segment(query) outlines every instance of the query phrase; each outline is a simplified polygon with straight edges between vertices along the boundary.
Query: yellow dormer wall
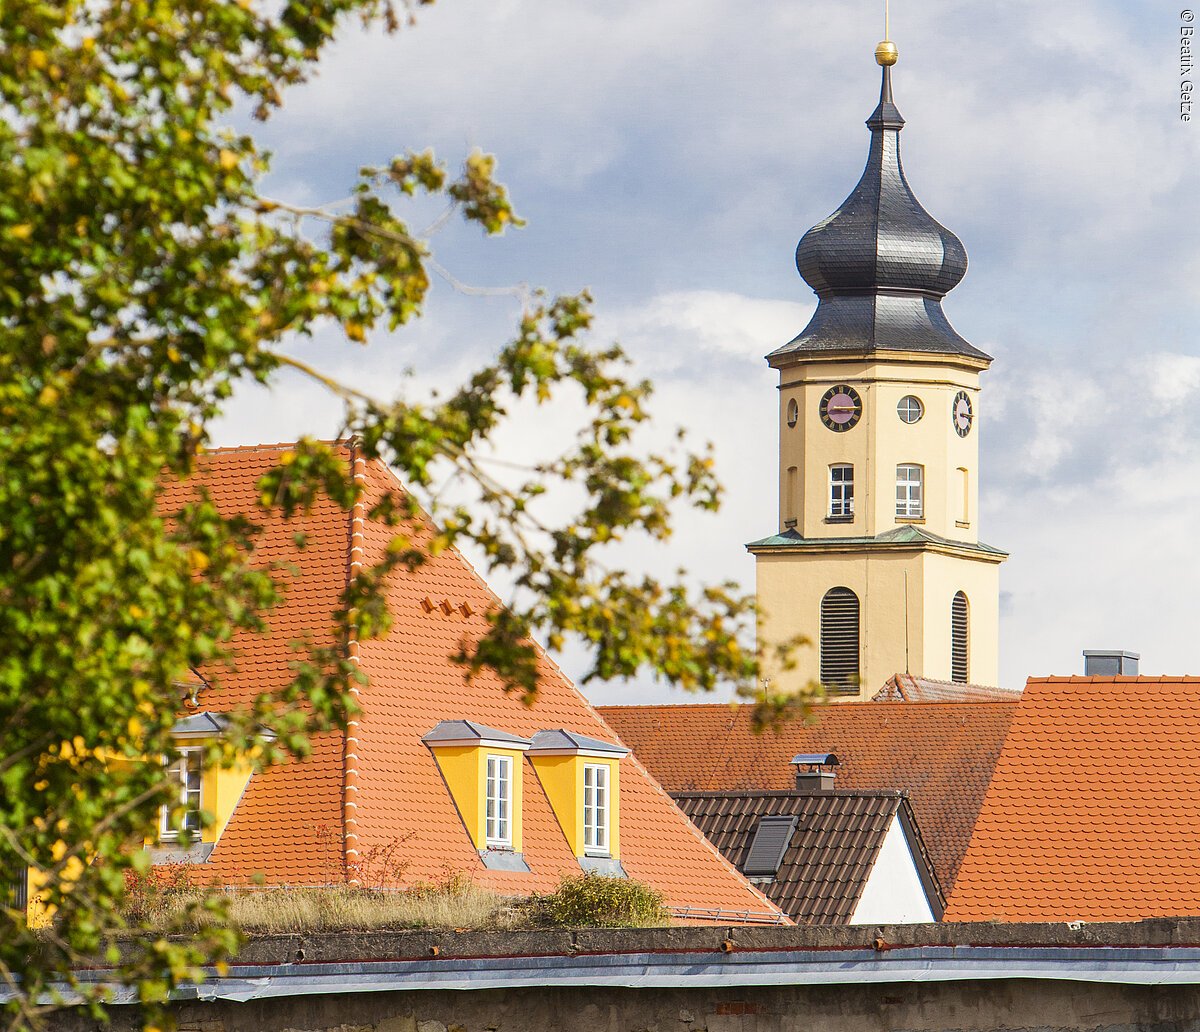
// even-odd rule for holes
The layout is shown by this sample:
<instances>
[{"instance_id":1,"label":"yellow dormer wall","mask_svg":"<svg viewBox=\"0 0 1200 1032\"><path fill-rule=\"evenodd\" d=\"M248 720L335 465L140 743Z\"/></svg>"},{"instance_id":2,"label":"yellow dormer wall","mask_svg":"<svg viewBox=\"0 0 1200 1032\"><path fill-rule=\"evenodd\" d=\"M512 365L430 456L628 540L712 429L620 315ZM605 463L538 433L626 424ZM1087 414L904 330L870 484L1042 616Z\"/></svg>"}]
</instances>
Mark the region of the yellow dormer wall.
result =
<instances>
[{"instance_id":1,"label":"yellow dormer wall","mask_svg":"<svg viewBox=\"0 0 1200 1032\"><path fill-rule=\"evenodd\" d=\"M619 757L612 756L564 755L540 755L531 753L529 759L572 851L576 857L585 857L583 811L584 789L584 765L606 766L609 770L609 856L618 860L620 856L620 777Z\"/></svg>"},{"instance_id":2,"label":"yellow dormer wall","mask_svg":"<svg viewBox=\"0 0 1200 1032\"><path fill-rule=\"evenodd\" d=\"M444 746L433 745L431 749L460 816L476 849L483 850L488 848L486 840L486 797L487 759L489 755L506 757L511 760L512 782L511 819L511 847L514 852L523 852L523 750L490 745L464 746Z\"/></svg>"},{"instance_id":3,"label":"yellow dormer wall","mask_svg":"<svg viewBox=\"0 0 1200 1032\"><path fill-rule=\"evenodd\" d=\"M212 815L212 823L201 828L201 841L207 843L218 842L245 790L253 773L253 765L248 762L239 762L228 768L205 766L202 772L202 811Z\"/></svg>"}]
</instances>

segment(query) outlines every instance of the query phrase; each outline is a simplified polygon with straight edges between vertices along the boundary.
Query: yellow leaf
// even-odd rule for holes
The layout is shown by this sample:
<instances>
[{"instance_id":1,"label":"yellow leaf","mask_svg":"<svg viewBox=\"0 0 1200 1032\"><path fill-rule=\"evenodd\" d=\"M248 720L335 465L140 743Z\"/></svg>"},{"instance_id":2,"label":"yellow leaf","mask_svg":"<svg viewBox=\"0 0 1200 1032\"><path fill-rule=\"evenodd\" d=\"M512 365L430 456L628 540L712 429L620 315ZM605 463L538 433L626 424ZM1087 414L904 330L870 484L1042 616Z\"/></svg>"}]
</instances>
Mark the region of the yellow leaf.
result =
<instances>
[{"instance_id":1,"label":"yellow leaf","mask_svg":"<svg viewBox=\"0 0 1200 1032\"><path fill-rule=\"evenodd\" d=\"M219 162L222 169L228 171L236 168L239 163L239 158L236 152L222 148L219 153Z\"/></svg>"},{"instance_id":2,"label":"yellow leaf","mask_svg":"<svg viewBox=\"0 0 1200 1032\"><path fill-rule=\"evenodd\" d=\"M20 240L27 240L31 237L33 230L32 224L26 223L11 226L8 231L10 236Z\"/></svg>"},{"instance_id":3,"label":"yellow leaf","mask_svg":"<svg viewBox=\"0 0 1200 1032\"><path fill-rule=\"evenodd\" d=\"M209 564L209 559L205 553L198 549L193 549L189 554L189 566L193 573L198 573L206 569Z\"/></svg>"},{"instance_id":4,"label":"yellow leaf","mask_svg":"<svg viewBox=\"0 0 1200 1032\"><path fill-rule=\"evenodd\" d=\"M344 325L346 335L352 340L356 342L361 342L365 341L365 333L362 324L352 321L347 321Z\"/></svg>"},{"instance_id":5,"label":"yellow leaf","mask_svg":"<svg viewBox=\"0 0 1200 1032\"><path fill-rule=\"evenodd\" d=\"M39 394L38 399L39 405L48 407L54 405L57 401L59 397L59 393L57 389L49 385L45 385Z\"/></svg>"},{"instance_id":6,"label":"yellow leaf","mask_svg":"<svg viewBox=\"0 0 1200 1032\"><path fill-rule=\"evenodd\" d=\"M29 56L29 63L32 68L39 70L46 68L48 63L47 55L44 51L35 49L30 51Z\"/></svg>"},{"instance_id":7,"label":"yellow leaf","mask_svg":"<svg viewBox=\"0 0 1200 1032\"><path fill-rule=\"evenodd\" d=\"M57 840L51 848L51 853L52 859L56 862L60 861L67 851L66 843L61 840Z\"/></svg>"},{"instance_id":8,"label":"yellow leaf","mask_svg":"<svg viewBox=\"0 0 1200 1032\"><path fill-rule=\"evenodd\" d=\"M140 738L144 727L141 721L135 716L131 716L127 723L128 734L132 738Z\"/></svg>"}]
</instances>

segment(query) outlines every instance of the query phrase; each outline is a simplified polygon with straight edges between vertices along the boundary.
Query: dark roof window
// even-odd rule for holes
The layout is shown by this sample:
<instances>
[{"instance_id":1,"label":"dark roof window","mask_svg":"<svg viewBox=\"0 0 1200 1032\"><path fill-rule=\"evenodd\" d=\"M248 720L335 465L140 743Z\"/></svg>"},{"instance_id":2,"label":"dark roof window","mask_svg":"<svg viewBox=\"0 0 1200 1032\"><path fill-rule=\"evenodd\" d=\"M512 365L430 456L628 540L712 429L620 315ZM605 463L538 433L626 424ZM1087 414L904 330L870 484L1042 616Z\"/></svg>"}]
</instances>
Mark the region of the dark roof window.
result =
<instances>
[{"instance_id":1,"label":"dark roof window","mask_svg":"<svg viewBox=\"0 0 1200 1032\"><path fill-rule=\"evenodd\" d=\"M775 876L793 836L798 819L796 815L790 816L768 816L761 818L748 852L743 868L744 873L749 876Z\"/></svg>"}]
</instances>

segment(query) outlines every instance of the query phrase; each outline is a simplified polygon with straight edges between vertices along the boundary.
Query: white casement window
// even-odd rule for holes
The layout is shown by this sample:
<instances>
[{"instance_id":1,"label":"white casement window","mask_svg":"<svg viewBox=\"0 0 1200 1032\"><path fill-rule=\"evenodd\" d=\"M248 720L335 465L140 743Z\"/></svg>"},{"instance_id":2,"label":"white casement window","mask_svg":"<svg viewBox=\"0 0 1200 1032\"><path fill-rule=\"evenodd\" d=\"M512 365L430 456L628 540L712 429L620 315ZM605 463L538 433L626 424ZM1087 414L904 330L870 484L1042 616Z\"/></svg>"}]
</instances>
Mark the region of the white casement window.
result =
<instances>
[{"instance_id":1,"label":"white casement window","mask_svg":"<svg viewBox=\"0 0 1200 1032\"><path fill-rule=\"evenodd\" d=\"M203 771L202 762L202 748L185 748L180 750L180 757L168 766L168 775L178 792L178 806L182 808L182 828L190 833L198 833L201 828L202 788ZM162 807L160 830L162 838L171 839L179 837L177 829L171 825L171 817L174 806L166 805Z\"/></svg>"},{"instance_id":2,"label":"white casement window","mask_svg":"<svg viewBox=\"0 0 1200 1032\"><path fill-rule=\"evenodd\" d=\"M597 764L584 764L584 840L585 854L609 854L609 769L607 765Z\"/></svg>"},{"instance_id":3,"label":"white casement window","mask_svg":"<svg viewBox=\"0 0 1200 1032\"><path fill-rule=\"evenodd\" d=\"M834 518L848 518L854 515L854 467L848 464L837 464L830 466L829 495L829 517Z\"/></svg>"},{"instance_id":4,"label":"white casement window","mask_svg":"<svg viewBox=\"0 0 1200 1032\"><path fill-rule=\"evenodd\" d=\"M915 464L902 464L897 466L896 483L896 518L923 519L923 467Z\"/></svg>"},{"instance_id":5,"label":"white casement window","mask_svg":"<svg viewBox=\"0 0 1200 1032\"><path fill-rule=\"evenodd\" d=\"M485 836L488 847L511 848L512 762L510 757L498 755L488 755L486 763L486 819Z\"/></svg>"}]
</instances>

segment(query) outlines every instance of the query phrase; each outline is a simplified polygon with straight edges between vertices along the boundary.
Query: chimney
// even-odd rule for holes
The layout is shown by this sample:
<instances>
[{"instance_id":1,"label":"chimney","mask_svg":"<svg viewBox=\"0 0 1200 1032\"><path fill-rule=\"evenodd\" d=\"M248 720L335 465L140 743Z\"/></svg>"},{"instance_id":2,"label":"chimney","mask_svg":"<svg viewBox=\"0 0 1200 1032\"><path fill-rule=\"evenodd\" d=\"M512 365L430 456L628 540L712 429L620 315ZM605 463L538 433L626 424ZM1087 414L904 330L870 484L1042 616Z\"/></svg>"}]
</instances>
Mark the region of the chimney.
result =
<instances>
[{"instance_id":1,"label":"chimney","mask_svg":"<svg viewBox=\"0 0 1200 1032\"><path fill-rule=\"evenodd\" d=\"M1127 651L1083 650L1085 676L1137 676L1139 671L1140 654Z\"/></svg>"},{"instance_id":2,"label":"chimney","mask_svg":"<svg viewBox=\"0 0 1200 1032\"><path fill-rule=\"evenodd\" d=\"M835 787L836 772L832 769L840 764L836 755L832 753L823 754L800 754L791 759L791 765L796 766L796 790L805 793L820 793L832 791Z\"/></svg>"}]
</instances>

